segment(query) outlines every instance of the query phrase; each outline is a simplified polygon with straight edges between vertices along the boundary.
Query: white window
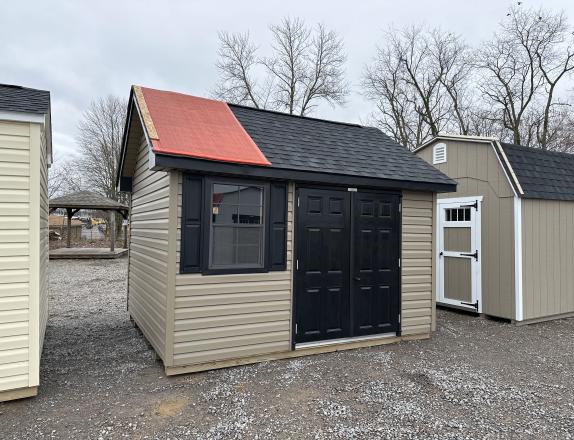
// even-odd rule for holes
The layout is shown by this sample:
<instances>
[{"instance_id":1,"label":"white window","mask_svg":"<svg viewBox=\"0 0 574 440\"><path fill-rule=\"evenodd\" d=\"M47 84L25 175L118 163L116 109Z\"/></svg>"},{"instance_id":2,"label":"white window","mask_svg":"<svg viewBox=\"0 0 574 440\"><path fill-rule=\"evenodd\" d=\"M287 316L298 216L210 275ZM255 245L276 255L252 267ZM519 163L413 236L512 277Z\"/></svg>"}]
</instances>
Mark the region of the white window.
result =
<instances>
[{"instance_id":1,"label":"white window","mask_svg":"<svg viewBox=\"0 0 574 440\"><path fill-rule=\"evenodd\" d=\"M447 147L445 143L437 143L433 148L433 164L437 164L444 163L447 161Z\"/></svg>"}]
</instances>

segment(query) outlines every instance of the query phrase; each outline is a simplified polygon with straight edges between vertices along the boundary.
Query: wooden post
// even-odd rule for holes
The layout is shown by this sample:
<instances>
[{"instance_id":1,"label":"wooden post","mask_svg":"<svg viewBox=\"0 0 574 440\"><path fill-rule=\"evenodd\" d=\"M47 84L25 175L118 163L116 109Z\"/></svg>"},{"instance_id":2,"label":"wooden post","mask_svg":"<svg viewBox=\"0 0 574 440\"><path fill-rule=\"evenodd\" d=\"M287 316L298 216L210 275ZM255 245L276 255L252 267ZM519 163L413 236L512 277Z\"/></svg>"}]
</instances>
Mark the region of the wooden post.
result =
<instances>
[{"instance_id":1,"label":"wooden post","mask_svg":"<svg viewBox=\"0 0 574 440\"><path fill-rule=\"evenodd\" d=\"M68 208L66 208L67 216L67 242L66 247L69 248L71 247L71 224L73 213L72 209Z\"/></svg>"},{"instance_id":2,"label":"wooden post","mask_svg":"<svg viewBox=\"0 0 574 440\"><path fill-rule=\"evenodd\" d=\"M127 244L128 242L127 237L128 225L126 224L127 218L127 217L126 213L122 212L123 223L123 235L124 233L123 241L123 245L124 249L127 249Z\"/></svg>"},{"instance_id":3,"label":"wooden post","mask_svg":"<svg viewBox=\"0 0 574 440\"><path fill-rule=\"evenodd\" d=\"M116 230L115 232L116 221L115 223L116 217L116 213L113 209L110 212L110 242L111 240L110 247L110 251L114 253L115 247L115 242L116 234L115 236Z\"/></svg>"}]
</instances>

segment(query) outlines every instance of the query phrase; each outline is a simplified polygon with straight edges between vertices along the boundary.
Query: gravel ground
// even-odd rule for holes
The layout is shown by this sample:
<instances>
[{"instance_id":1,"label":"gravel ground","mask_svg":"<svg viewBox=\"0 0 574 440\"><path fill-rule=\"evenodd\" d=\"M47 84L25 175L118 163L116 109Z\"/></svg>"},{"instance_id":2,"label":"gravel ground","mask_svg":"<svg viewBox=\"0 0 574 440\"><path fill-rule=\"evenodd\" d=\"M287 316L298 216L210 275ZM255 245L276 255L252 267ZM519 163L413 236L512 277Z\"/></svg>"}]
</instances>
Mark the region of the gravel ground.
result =
<instances>
[{"instance_id":1,"label":"gravel ground","mask_svg":"<svg viewBox=\"0 0 574 440\"><path fill-rule=\"evenodd\" d=\"M64 438L255 439L439 438L444 439L495 438L565 439L574 437L574 319L516 328L510 324L438 310L439 328L431 340L315 356L168 378L139 332L131 326L125 308L126 259L105 261L53 261L50 270L50 315L43 355L40 395L33 399L0 404L0 439Z\"/></svg>"}]
</instances>

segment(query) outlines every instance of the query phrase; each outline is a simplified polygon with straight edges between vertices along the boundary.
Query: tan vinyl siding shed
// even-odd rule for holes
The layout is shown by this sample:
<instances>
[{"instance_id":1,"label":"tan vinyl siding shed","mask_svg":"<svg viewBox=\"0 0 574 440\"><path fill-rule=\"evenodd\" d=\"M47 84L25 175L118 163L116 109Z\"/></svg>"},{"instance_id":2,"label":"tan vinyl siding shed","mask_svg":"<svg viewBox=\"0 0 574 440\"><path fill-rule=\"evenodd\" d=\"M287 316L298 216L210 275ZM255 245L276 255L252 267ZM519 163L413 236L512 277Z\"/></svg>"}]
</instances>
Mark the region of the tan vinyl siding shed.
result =
<instances>
[{"instance_id":1,"label":"tan vinyl siding shed","mask_svg":"<svg viewBox=\"0 0 574 440\"><path fill-rule=\"evenodd\" d=\"M48 215L47 174L51 156L49 92L13 86L0 85L0 401L34 396L39 385L39 367L48 313L47 294L48 237Z\"/></svg>"},{"instance_id":2,"label":"tan vinyl siding shed","mask_svg":"<svg viewBox=\"0 0 574 440\"><path fill-rule=\"evenodd\" d=\"M227 107L272 164L266 168L157 153L153 145L166 137L154 109L151 92L133 87L119 175L119 188L131 192L128 304L130 316L162 360L168 375L213 369L262 361L429 337L435 325L433 227L437 191L454 190L453 182L374 129L244 108ZM395 153L423 171L423 177L415 182L379 181L363 176L346 184L347 176L337 176L338 183L321 181L326 176L318 172L302 174L298 168L284 173L274 168L281 161L271 147L290 130L305 131L309 125L313 131L328 130L317 135L322 139L333 135L332 146L349 131L368 137L361 142L373 141L371 148L383 148L390 160ZM302 286L323 283L343 302L350 293L350 273L345 264L352 259L350 250L331 237L340 237L340 231L346 231L345 238L354 242L356 256L363 247L370 249L355 271L368 279L370 259L389 261L389 267L380 269L390 280L379 278L379 292L371 297L388 316L373 318L379 327L375 328L368 322L359 322L366 314L357 315L354 328L327 324L328 331L312 328L317 321L313 302L303 303ZM252 237L261 223L267 228L259 255L265 260L262 267L250 269L240 264L237 269L211 265L218 255L230 259L228 246L216 249L214 229L226 211L226 203L234 203L238 213L229 216L237 227L236 234ZM353 238L344 216L359 208L372 221L372 208L388 222L377 230L388 247L370 248L358 237ZM302 274L308 268L311 277L324 270L310 267L317 262L330 260L335 265L325 272L341 274L327 281L306 280ZM305 259L306 252L316 252L316 233L323 223L312 223L313 214L321 216L322 222L336 222L320 232L322 258ZM254 214L252 199L244 210L240 201L259 191L263 192L263 207ZM264 140L255 126L275 129L277 138ZM252 254L253 245L245 247L233 257L240 260ZM369 223L359 232L369 239L376 225ZM290 152L297 144L281 146ZM177 100L185 100L185 95L176 94ZM372 289L363 282L362 291ZM344 305L334 311L347 312ZM328 208L331 218L322 211ZM307 240L297 234L308 234Z\"/></svg>"},{"instance_id":3,"label":"tan vinyl siding shed","mask_svg":"<svg viewBox=\"0 0 574 440\"><path fill-rule=\"evenodd\" d=\"M479 300L479 311L487 315L509 319L517 323L531 323L543 320L572 316L574 311L574 155L546 151L503 143L495 139L487 138L443 135L432 140L416 151L417 155L458 182L457 192L438 195L437 204L438 218L435 232L439 240L442 233L445 240L437 248L437 289L435 293L438 302L448 306L460 307L477 311L470 303ZM476 276L481 280L474 285L476 292L472 302L467 300L468 295L459 293L465 287L449 287L469 285L469 274L463 270L449 272L449 268L458 256L455 251L463 250L464 255L472 252L480 249ZM446 239L453 234L454 226L459 233L469 230L477 237L475 249L449 243ZM460 221L461 209L471 211L471 222ZM457 221L446 218L457 209ZM477 265L472 257L464 256L464 261L472 261L471 265ZM478 205L469 208L476 201Z\"/></svg>"}]
</instances>

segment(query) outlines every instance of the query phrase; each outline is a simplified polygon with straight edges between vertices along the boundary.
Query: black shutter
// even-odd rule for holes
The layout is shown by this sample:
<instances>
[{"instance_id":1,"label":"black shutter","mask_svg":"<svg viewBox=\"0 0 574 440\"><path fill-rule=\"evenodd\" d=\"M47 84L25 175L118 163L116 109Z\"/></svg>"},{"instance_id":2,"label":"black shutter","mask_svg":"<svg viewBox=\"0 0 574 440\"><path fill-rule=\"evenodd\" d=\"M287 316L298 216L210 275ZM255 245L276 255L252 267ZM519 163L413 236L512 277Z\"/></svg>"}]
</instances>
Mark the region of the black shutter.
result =
<instances>
[{"instance_id":1,"label":"black shutter","mask_svg":"<svg viewBox=\"0 0 574 440\"><path fill-rule=\"evenodd\" d=\"M286 254L287 232L287 183L276 182L270 184L270 188L269 227L269 248L268 269L271 271L279 271L286 270Z\"/></svg>"},{"instance_id":2,"label":"black shutter","mask_svg":"<svg viewBox=\"0 0 574 440\"><path fill-rule=\"evenodd\" d=\"M180 269L180 273L187 273L200 272L202 257L201 253L202 247L202 217L203 195L203 179L200 177L184 174L182 185L182 203Z\"/></svg>"}]
</instances>

